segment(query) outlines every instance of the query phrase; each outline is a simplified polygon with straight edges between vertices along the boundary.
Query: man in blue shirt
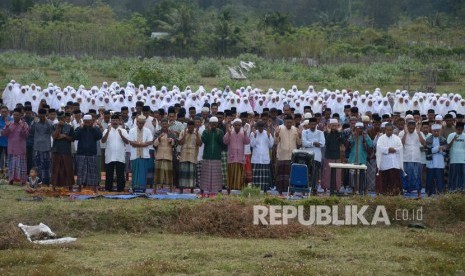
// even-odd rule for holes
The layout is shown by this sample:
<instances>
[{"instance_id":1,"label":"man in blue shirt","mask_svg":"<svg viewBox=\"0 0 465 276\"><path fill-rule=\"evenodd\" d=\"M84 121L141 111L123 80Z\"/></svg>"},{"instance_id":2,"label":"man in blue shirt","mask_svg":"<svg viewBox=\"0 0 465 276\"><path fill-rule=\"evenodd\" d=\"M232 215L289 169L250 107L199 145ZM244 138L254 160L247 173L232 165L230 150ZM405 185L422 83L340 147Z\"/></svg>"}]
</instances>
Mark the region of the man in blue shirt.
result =
<instances>
[{"instance_id":1,"label":"man in blue shirt","mask_svg":"<svg viewBox=\"0 0 465 276\"><path fill-rule=\"evenodd\" d=\"M7 106L2 106L0 110L0 175L3 176L5 167L5 161L7 156L8 138L5 136L3 134L6 124L7 121L12 122L13 118L9 115L9 111Z\"/></svg>"}]
</instances>

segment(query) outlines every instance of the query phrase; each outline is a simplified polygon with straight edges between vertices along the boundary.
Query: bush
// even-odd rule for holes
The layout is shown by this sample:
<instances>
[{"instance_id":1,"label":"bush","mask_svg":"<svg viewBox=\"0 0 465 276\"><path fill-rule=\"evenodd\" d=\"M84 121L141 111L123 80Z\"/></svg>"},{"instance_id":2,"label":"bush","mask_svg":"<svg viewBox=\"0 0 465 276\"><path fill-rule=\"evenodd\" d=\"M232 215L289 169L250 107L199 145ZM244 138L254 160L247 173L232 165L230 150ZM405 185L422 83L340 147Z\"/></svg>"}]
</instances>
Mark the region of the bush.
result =
<instances>
[{"instance_id":1,"label":"bush","mask_svg":"<svg viewBox=\"0 0 465 276\"><path fill-rule=\"evenodd\" d=\"M344 79L349 79L353 78L359 74L359 72L358 65L350 65L346 64L341 66L340 66L336 74L340 77Z\"/></svg>"},{"instance_id":2,"label":"bush","mask_svg":"<svg viewBox=\"0 0 465 276\"><path fill-rule=\"evenodd\" d=\"M80 85L88 86L92 84L88 75L88 74L83 71L79 69L73 69L69 70L64 70L61 76L61 82L65 85L69 85L77 87Z\"/></svg>"},{"instance_id":3,"label":"bush","mask_svg":"<svg viewBox=\"0 0 465 276\"><path fill-rule=\"evenodd\" d=\"M24 85L28 84L35 83L39 85L44 85L48 82L48 78L46 74L43 72L39 70L35 69L32 69L26 73L22 74L19 79L19 82Z\"/></svg>"},{"instance_id":4,"label":"bush","mask_svg":"<svg viewBox=\"0 0 465 276\"><path fill-rule=\"evenodd\" d=\"M214 59L210 58L201 58L197 63L197 69L200 74L201 77L215 77L218 75L221 68L220 64Z\"/></svg>"}]
</instances>

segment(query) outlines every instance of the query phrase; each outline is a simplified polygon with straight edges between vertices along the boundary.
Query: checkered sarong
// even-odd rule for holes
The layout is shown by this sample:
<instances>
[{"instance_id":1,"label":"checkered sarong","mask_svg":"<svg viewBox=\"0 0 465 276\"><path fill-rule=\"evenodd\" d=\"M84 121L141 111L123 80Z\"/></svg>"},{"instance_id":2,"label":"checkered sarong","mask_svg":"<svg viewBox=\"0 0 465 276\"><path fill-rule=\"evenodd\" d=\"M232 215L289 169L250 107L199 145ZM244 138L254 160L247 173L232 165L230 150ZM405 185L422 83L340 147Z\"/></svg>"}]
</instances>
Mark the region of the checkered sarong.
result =
<instances>
[{"instance_id":1,"label":"checkered sarong","mask_svg":"<svg viewBox=\"0 0 465 276\"><path fill-rule=\"evenodd\" d=\"M51 152L49 151L34 151L34 166L36 166L38 170L38 175L41 179L43 184L50 184L50 178L51 158Z\"/></svg>"},{"instance_id":2,"label":"checkered sarong","mask_svg":"<svg viewBox=\"0 0 465 276\"><path fill-rule=\"evenodd\" d=\"M130 161L131 154L130 152L126 152L125 157L125 173L130 173L132 171L131 164L131 159Z\"/></svg>"},{"instance_id":3,"label":"checkered sarong","mask_svg":"<svg viewBox=\"0 0 465 276\"><path fill-rule=\"evenodd\" d=\"M155 185L169 185L171 188L173 185L173 165L171 160L156 160L155 163Z\"/></svg>"},{"instance_id":4,"label":"checkered sarong","mask_svg":"<svg viewBox=\"0 0 465 276\"><path fill-rule=\"evenodd\" d=\"M76 165L77 185L82 186L80 185L98 186L100 181L100 176L98 172L98 163L96 155L92 156L76 155Z\"/></svg>"},{"instance_id":5,"label":"checkered sarong","mask_svg":"<svg viewBox=\"0 0 465 276\"><path fill-rule=\"evenodd\" d=\"M26 183L27 179L27 164L26 155L18 155L8 154L8 169L9 181L21 181L21 183Z\"/></svg>"},{"instance_id":6,"label":"checkered sarong","mask_svg":"<svg viewBox=\"0 0 465 276\"><path fill-rule=\"evenodd\" d=\"M180 162L179 165L179 172L178 176L179 182L179 187L182 188L194 188L195 186L196 178L197 164L196 164L189 162Z\"/></svg>"},{"instance_id":7,"label":"checkered sarong","mask_svg":"<svg viewBox=\"0 0 465 276\"><path fill-rule=\"evenodd\" d=\"M202 170L200 178L200 189L206 191L213 193L217 193L218 191L222 190L221 175L221 160L203 160L201 168Z\"/></svg>"},{"instance_id":8,"label":"checkered sarong","mask_svg":"<svg viewBox=\"0 0 465 276\"><path fill-rule=\"evenodd\" d=\"M221 154L221 164L222 182L222 186L228 187L228 182L227 165L228 167L227 158L227 151L222 151Z\"/></svg>"},{"instance_id":9,"label":"checkered sarong","mask_svg":"<svg viewBox=\"0 0 465 276\"><path fill-rule=\"evenodd\" d=\"M271 182L271 169L270 164L252 164L253 178L252 182L254 187L259 187L262 191L267 191Z\"/></svg>"}]
</instances>

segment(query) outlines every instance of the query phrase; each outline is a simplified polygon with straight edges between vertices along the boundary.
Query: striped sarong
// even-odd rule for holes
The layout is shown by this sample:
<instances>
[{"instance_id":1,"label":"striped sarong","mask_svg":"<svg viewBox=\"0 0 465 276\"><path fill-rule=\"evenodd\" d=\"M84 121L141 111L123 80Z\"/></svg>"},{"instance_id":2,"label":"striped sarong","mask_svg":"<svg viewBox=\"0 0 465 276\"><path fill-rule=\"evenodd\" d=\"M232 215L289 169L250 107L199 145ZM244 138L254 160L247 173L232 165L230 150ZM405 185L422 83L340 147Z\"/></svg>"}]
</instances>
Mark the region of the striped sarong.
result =
<instances>
[{"instance_id":1,"label":"striped sarong","mask_svg":"<svg viewBox=\"0 0 465 276\"><path fill-rule=\"evenodd\" d=\"M156 160L155 163L155 185L159 185L163 186L164 185L169 185L171 188L173 185L173 165L171 160Z\"/></svg>"},{"instance_id":2,"label":"striped sarong","mask_svg":"<svg viewBox=\"0 0 465 276\"><path fill-rule=\"evenodd\" d=\"M179 172L178 176L179 182L179 188L194 188L196 180L197 164L196 164L189 162L180 162L179 165Z\"/></svg>"},{"instance_id":3,"label":"striped sarong","mask_svg":"<svg viewBox=\"0 0 465 276\"><path fill-rule=\"evenodd\" d=\"M72 155L68 154L52 153L52 164L51 183L53 186L62 187L73 187L74 183L73 160Z\"/></svg>"},{"instance_id":4,"label":"striped sarong","mask_svg":"<svg viewBox=\"0 0 465 276\"><path fill-rule=\"evenodd\" d=\"M201 161L198 161L196 166L197 168L196 183L196 187L200 187L200 181L202 164L203 160L199 160Z\"/></svg>"},{"instance_id":5,"label":"striped sarong","mask_svg":"<svg viewBox=\"0 0 465 276\"><path fill-rule=\"evenodd\" d=\"M222 181L221 160L203 160L202 162L200 180L200 189L204 191L208 191L212 193L216 193L222 190Z\"/></svg>"},{"instance_id":6,"label":"striped sarong","mask_svg":"<svg viewBox=\"0 0 465 276\"><path fill-rule=\"evenodd\" d=\"M290 179L291 165L291 160L278 160L277 163L277 169L276 186L277 190L281 193L288 190L289 183Z\"/></svg>"},{"instance_id":7,"label":"striped sarong","mask_svg":"<svg viewBox=\"0 0 465 276\"><path fill-rule=\"evenodd\" d=\"M228 177L228 189L233 190L242 190L242 189L244 185L245 175L244 164L240 163L229 163L228 165L227 163Z\"/></svg>"},{"instance_id":8,"label":"striped sarong","mask_svg":"<svg viewBox=\"0 0 465 276\"><path fill-rule=\"evenodd\" d=\"M252 182L254 187L258 187L265 192L267 191L270 185L271 181L271 168L270 164L252 164L253 177Z\"/></svg>"},{"instance_id":9,"label":"striped sarong","mask_svg":"<svg viewBox=\"0 0 465 276\"><path fill-rule=\"evenodd\" d=\"M449 179L448 183L449 187L449 192L462 191L464 190L465 174L465 164L463 163L451 163L449 169Z\"/></svg>"},{"instance_id":10,"label":"striped sarong","mask_svg":"<svg viewBox=\"0 0 465 276\"><path fill-rule=\"evenodd\" d=\"M244 166L245 174L245 183L251 183L252 181L253 176L251 160L251 155L249 154L247 155L245 155L246 162Z\"/></svg>"},{"instance_id":11,"label":"striped sarong","mask_svg":"<svg viewBox=\"0 0 465 276\"><path fill-rule=\"evenodd\" d=\"M19 181L24 184L26 183L27 179L27 164L26 155L16 155L8 154L8 169L9 181Z\"/></svg>"},{"instance_id":12,"label":"striped sarong","mask_svg":"<svg viewBox=\"0 0 465 276\"><path fill-rule=\"evenodd\" d=\"M228 187L228 179L227 164L228 166L227 159L227 151L222 151L221 154L221 164L222 180L222 184L221 182L222 187Z\"/></svg>"},{"instance_id":13,"label":"striped sarong","mask_svg":"<svg viewBox=\"0 0 465 276\"><path fill-rule=\"evenodd\" d=\"M149 158L139 158L131 160L132 178L132 186L133 192L145 192L147 184L147 171L151 164L152 164L153 167L153 161Z\"/></svg>"},{"instance_id":14,"label":"striped sarong","mask_svg":"<svg viewBox=\"0 0 465 276\"><path fill-rule=\"evenodd\" d=\"M35 167L37 167L38 171L38 175L41 179L43 184L46 185L50 184L50 178L51 156L51 152L49 151L34 151L33 156L34 156L33 161Z\"/></svg>"},{"instance_id":15,"label":"striped sarong","mask_svg":"<svg viewBox=\"0 0 465 276\"><path fill-rule=\"evenodd\" d=\"M94 186L98 186L100 181L100 175L98 169L98 161L96 155L90 156L80 155L76 155L76 165L77 185L81 186L82 185Z\"/></svg>"}]
</instances>

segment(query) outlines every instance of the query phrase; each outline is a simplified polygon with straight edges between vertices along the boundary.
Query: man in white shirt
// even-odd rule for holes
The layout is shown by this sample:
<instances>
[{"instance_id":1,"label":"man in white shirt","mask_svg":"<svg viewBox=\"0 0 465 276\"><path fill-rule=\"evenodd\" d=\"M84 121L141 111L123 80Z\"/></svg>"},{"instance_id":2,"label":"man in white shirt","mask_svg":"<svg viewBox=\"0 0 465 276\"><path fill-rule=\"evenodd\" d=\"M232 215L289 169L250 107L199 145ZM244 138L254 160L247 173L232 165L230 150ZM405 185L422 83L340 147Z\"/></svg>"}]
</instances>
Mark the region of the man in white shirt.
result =
<instances>
[{"instance_id":1,"label":"man in white shirt","mask_svg":"<svg viewBox=\"0 0 465 276\"><path fill-rule=\"evenodd\" d=\"M407 121L407 125L404 130L399 133L403 146L403 160L404 170L406 174L402 179L403 189L410 193L416 189L419 198L421 198L421 193L422 185L421 180L422 162L421 147L425 145L425 139L419 128L416 128L416 122L412 119Z\"/></svg>"},{"instance_id":2,"label":"man in white shirt","mask_svg":"<svg viewBox=\"0 0 465 276\"><path fill-rule=\"evenodd\" d=\"M401 176L401 171L403 168L403 145L401 140L397 135L393 135L394 127L390 122L385 125L385 134L378 139L376 152L377 166L379 170L379 177L381 178L379 190L377 189L381 194L388 195L398 195L402 193Z\"/></svg>"},{"instance_id":3,"label":"man in white shirt","mask_svg":"<svg viewBox=\"0 0 465 276\"><path fill-rule=\"evenodd\" d=\"M132 180L132 187L134 192L145 192L146 187L147 183L147 178L148 168L151 166L153 169L153 162L150 157L150 148L153 148L153 135L149 128L144 127L146 121L146 117L142 115L137 117L136 127L134 127L130 130L129 135L128 143L132 146L131 151L131 158Z\"/></svg>"},{"instance_id":4,"label":"man in white shirt","mask_svg":"<svg viewBox=\"0 0 465 276\"><path fill-rule=\"evenodd\" d=\"M128 141L128 134L125 129L120 126L120 120L118 115L111 115L111 122L107 129L104 130L103 135L101 142L106 145L107 150L105 152L105 169L106 173L105 190L112 193L113 187L113 183L114 173L116 170L117 182L117 192L124 192L125 182L124 172L125 168L125 146Z\"/></svg>"},{"instance_id":5,"label":"man in white shirt","mask_svg":"<svg viewBox=\"0 0 465 276\"><path fill-rule=\"evenodd\" d=\"M312 172L312 187L316 188L320 175L321 168L322 156L321 148L325 146L325 137L323 132L316 129L317 123L317 119L314 117L309 119L309 129L305 129L302 133L302 149L306 151L313 152L314 154L314 164Z\"/></svg>"},{"instance_id":6,"label":"man in white shirt","mask_svg":"<svg viewBox=\"0 0 465 276\"><path fill-rule=\"evenodd\" d=\"M254 186L258 187L265 192L266 192L271 183L270 151L274 144L274 139L269 131L264 130L265 124L263 121L258 121L256 124L257 131L253 131L250 135L250 146L253 150L251 159L253 176L252 182Z\"/></svg>"},{"instance_id":7,"label":"man in white shirt","mask_svg":"<svg viewBox=\"0 0 465 276\"><path fill-rule=\"evenodd\" d=\"M455 127L456 131L450 134L447 139L448 145L450 149L450 159L449 182L449 191L453 192L458 191L463 191L464 184L465 180L465 133L463 133L464 127L464 122L457 122Z\"/></svg>"}]
</instances>

